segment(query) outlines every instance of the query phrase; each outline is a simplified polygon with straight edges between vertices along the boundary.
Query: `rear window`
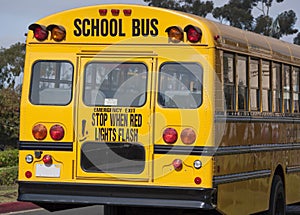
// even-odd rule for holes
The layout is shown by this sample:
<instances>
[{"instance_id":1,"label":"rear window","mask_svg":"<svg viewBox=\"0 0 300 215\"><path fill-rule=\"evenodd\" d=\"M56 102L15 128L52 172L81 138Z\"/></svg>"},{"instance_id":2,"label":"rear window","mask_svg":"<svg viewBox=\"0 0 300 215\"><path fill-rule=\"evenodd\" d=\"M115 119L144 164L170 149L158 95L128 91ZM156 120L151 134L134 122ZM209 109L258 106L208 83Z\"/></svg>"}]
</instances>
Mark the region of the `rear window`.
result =
<instances>
[{"instance_id":1,"label":"rear window","mask_svg":"<svg viewBox=\"0 0 300 215\"><path fill-rule=\"evenodd\" d=\"M73 66L70 62L60 61L37 61L33 66L31 83L30 94L30 99L31 103L38 105L66 105L70 103L72 98L73 72Z\"/></svg>"},{"instance_id":2,"label":"rear window","mask_svg":"<svg viewBox=\"0 0 300 215\"><path fill-rule=\"evenodd\" d=\"M83 99L85 104L89 106L119 106L138 107L143 106L146 100L147 72L147 67L142 63L118 63L96 62L88 63L85 69L84 97Z\"/></svg>"},{"instance_id":3,"label":"rear window","mask_svg":"<svg viewBox=\"0 0 300 215\"><path fill-rule=\"evenodd\" d=\"M161 66L159 76L159 85L158 102L162 107L166 108L170 108L193 109L198 108L202 103L202 89L203 69L199 64L195 63L166 63Z\"/></svg>"}]
</instances>

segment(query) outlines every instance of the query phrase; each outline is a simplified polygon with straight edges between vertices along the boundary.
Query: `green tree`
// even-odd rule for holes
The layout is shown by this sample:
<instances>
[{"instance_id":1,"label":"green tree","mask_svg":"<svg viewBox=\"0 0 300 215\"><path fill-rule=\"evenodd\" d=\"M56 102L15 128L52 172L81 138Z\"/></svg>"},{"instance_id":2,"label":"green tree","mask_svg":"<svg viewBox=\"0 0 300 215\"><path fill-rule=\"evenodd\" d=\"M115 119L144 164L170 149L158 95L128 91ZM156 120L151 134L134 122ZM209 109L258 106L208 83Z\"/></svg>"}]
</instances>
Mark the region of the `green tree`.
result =
<instances>
[{"instance_id":1,"label":"green tree","mask_svg":"<svg viewBox=\"0 0 300 215\"><path fill-rule=\"evenodd\" d=\"M16 83L16 77L20 75L23 70L24 65L25 51L25 44L21 43L17 43L6 49L1 47L0 51L0 70L1 68L0 77L0 147L4 145L9 145L15 147L16 145L19 134L19 107L21 83Z\"/></svg>"},{"instance_id":2,"label":"green tree","mask_svg":"<svg viewBox=\"0 0 300 215\"><path fill-rule=\"evenodd\" d=\"M0 144L2 147L5 146L10 146L15 147L18 139L19 133L19 107L20 95L19 91L11 87L7 88L4 88L0 89L0 140Z\"/></svg>"},{"instance_id":3,"label":"green tree","mask_svg":"<svg viewBox=\"0 0 300 215\"><path fill-rule=\"evenodd\" d=\"M206 2L199 0L145 0L143 1L149 3L150 6L154 6L159 7L182 11L193 14L205 17L210 13L211 13L214 7L213 1L204 1Z\"/></svg>"},{"instance_id":4,"label":"green tree","mask_svg":"<svg viewBox=\"0 0 300 215\"><path fill-rule=\"evenodd\" d=\"M296 37L295 37L293 41L294 43L295 44L300 45L300 33L298 33Z\"/></svg>"},{"instance_id":5,"label":"green tree","mask_svg":"<svg viewBox=\"0 0 300 215\"><path fill-rule=\"evenodd\" d=\"M247 30L253 31L257 33L278 38L278 39L285 35L292 35L298 32L298 30L294 28L297 18L295 13L293 10L285 11L280 14L274 19L270 16L270 11L272 6L274 2L281 3L285 0L229 0L229 2L222 7L215 8L213 12L213 16L221 21L227 22L232 26ZM261 13L258 17L254 18L252 14L254 8L258 10Z\"/></svg>"},{"instance_id":6,"label":"green tree","mask_svg":"<svg viewBox=\"0 0 300 215\"><path fill-rule=\"evenodd\" d=\"M2 48L0 50L0 70L1 68L0 77L0 90L4 87L8 87L15 86L15 77L21 75L19 74L23 71L25 54L25 44L21 43L17 43L9 47L8 49Z\"/></svg>"}]
</instances>

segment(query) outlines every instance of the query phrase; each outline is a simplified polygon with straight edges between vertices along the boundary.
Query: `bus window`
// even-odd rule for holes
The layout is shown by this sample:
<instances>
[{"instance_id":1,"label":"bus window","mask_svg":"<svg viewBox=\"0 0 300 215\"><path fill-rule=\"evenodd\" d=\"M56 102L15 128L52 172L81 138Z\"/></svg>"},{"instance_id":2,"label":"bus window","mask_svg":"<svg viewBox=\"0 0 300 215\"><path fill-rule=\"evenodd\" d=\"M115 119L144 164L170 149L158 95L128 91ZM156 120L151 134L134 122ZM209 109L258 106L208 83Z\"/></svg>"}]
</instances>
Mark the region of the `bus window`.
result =
<instances>
[{"instance_id":1,"label":"bus window","mask_svg":"<svg viewBox=\"0 0 300 215\"><path fill-rule=\"evenodd\" d=\"M260 109L260 100L259 81L259 61L254 59L251 59L250 64L250 106L251 110L255 111L259 111Z\"/></svg>"},{"instance_id":2,"label":"bus window","mask_svg":"<svg viewBox=\"0 0 300 215\"><path fill-rule=\"evenodd\" d=\"M295 113L299 113L300 109L299 107L300 95L299 82L300 84L300 73L299 75L300 69L298 67L294 67L292 73L292 78L293 94L294 110Z\"/></svg>"},{"instance_id":3,"label":"bus window","mask_svg":"<svg viewBox=\"0 0 300 215\"><path fill-rule=\"evenodd\" d=\"M276 63L274 63L272 67L272 89L273 93L272 98L273 96L274 111L277 112L281 112L281 106L282 108L281 101L281 79L281 65Z\"/></svg>"},{"instance_id":4,"label":"bus window","mask_svg":"<svg viewBox=\"0 0 300 215\"><path fill-rule=\"evenodd\" d=\"M238 109L241 110L247 110L247 97L248 99L247 92L247 85L248 87L247 80L247 58L245 57L239 56L237 62L238 83Z\"/></svg>"},{"instance_id":5,"label":"bus window","mask_svg":"<svg viewBox=\"0 0 300 215\"><path fill-rule=\"evenodd\" d=\"M30 100L32 104L41 105L66 105L71 102L72 96L73 69L72 64L68 62L56 61L37 61L33 66L32 78L31 82L30 95Z\"/></svg>"},{"instance_id":6,"label":"bus window","mask_svg":"<svg viewBox=\"0 0 300 215\"><path fill-rule=\"evenodd\" d=\"M286 65L284 67L284 77L283 82L284 98L284 112L289 113L291 112L291 94L290 77L290 70L291 72L290 66Z\"/></svg>"},{"instance_id":7,"label":"bus window","mask_svg":"<svg viewBox=\"0 0 300 215\"><path fill-rule=\"evenodd\" d=\"M266 61L263 61L262 64L262 111L267 112L271 112L272 110L272 100L271 93L270 88L271 90L270 79L270 62Z\"/></svg>"},{"instance_id":8,"label":"bus window","mask_svg":"<svg viewBox=\"0 0 300 215\"><path fill-rule=\"evenodd\" d=\"M195 63L166 63L161 66L159 77L159 87L158 102L162 107L169 108L173 108L194 109L198 107L202 104L202 83L203 69L199 64Z\"/></svg>"},{"instance_id":9,"label":"bus window","mask_svg":"<svg viewBox=\"0 0 300 215\"><path fill-rule=\"evenodd\" d=\"M227 110L235 110L235 106L234 104L235 98L235 90L234 68L234 57L232 54L224 53L223 62L223 68L224 86L225 102L226 102L225 106Z\"/></svg>"},{"instance_id":10,"label":"bus window","mask_svg":"<svg viewBox=\"0 0 300 215\"><path fill-rule=\"evenodd\" d=\"M92 62L87 65L84 72L85 76L84 97L84 104L91 106L124 106L139 107L143 106L146 100L147 72L147 68L144 64L140 63L118 63L96 62Z\"/></svg>"}]
</instances>

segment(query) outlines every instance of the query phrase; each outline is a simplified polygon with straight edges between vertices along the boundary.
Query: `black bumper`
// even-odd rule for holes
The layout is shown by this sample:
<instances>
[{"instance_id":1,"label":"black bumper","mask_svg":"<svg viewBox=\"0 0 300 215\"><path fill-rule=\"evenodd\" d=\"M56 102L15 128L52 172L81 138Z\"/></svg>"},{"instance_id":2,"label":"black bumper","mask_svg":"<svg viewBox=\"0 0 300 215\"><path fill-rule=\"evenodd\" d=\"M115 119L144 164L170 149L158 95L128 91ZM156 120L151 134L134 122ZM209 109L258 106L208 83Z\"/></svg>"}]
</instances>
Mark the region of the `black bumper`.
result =
<instances>
[{"instance_id":1,"label":"black bumper","mask_svg":"<svg viewBox=\"0 0 300 215\"><path fill-rule=\"evenodd\" d=\"M70 183L48 183L26 182L19 182L19 187L18 200L32 202L40 204L52 204L83 205L109 205L147 207L161 207L187 209L214 209L213 198L215 191L214 189L191 188L175 187L137 186L115 185L105 185Z\"/></svg>"}]
</instances>

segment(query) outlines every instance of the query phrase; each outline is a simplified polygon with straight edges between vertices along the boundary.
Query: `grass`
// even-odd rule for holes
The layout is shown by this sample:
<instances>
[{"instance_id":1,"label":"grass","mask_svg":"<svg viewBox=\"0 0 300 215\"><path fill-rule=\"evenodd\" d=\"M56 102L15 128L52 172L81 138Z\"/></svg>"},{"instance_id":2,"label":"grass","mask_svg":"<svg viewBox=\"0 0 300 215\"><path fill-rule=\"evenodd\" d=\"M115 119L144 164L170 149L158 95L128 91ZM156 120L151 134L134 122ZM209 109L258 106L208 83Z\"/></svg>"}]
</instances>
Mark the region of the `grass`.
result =
<instances>
[{"instance_id":1,"label":"grass","mask_svg":"<svg viewBox=\"0 0 300 215\"><path fill-rule=\"evenodd\" d=\"M16 185L12 185L10 186L0 186L0 203L11 202L15 202L17 198L17 190L18 186Z\"/></svg>"}]
</instances>

